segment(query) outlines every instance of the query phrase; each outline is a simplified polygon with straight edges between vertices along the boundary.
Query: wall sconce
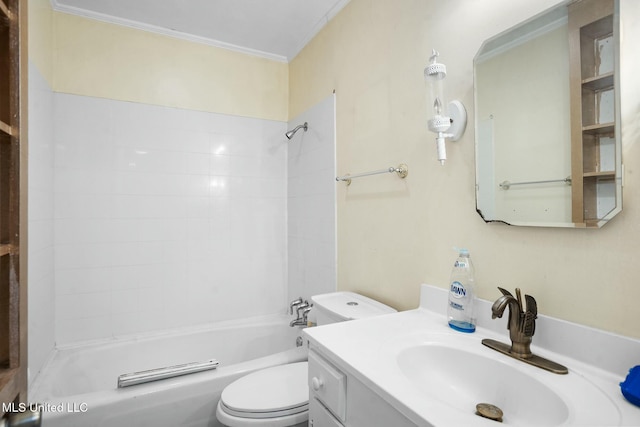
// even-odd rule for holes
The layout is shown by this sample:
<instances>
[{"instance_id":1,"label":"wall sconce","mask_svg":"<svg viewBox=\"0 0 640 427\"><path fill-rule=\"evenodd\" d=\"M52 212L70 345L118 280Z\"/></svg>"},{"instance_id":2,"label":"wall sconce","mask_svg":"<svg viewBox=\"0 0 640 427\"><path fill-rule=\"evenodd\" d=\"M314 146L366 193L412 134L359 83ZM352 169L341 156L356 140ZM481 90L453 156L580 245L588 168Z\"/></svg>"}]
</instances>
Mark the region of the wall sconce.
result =
<instances>
[{"instance_id":1,"label":"wall sconce","mask_svg":"<svg viewBox=\"0 0 640 427\"><path fill-rule=\"evenodd\" d=\"M445 92L444 81L446 77L446 65L436 62L439 54L434 48L430 57L428 66L424 69L425 82L427 87L427 105L429 110L432 106L433 110L428 111L429 120L428 125L429 130L437 134L436 140L438 160L443 166L446 159L445 139L448 138L456 142L462 135L466 127L467 118L466 111L462 103L457 100L447 103Z\"/></svg>"}]
</instances>

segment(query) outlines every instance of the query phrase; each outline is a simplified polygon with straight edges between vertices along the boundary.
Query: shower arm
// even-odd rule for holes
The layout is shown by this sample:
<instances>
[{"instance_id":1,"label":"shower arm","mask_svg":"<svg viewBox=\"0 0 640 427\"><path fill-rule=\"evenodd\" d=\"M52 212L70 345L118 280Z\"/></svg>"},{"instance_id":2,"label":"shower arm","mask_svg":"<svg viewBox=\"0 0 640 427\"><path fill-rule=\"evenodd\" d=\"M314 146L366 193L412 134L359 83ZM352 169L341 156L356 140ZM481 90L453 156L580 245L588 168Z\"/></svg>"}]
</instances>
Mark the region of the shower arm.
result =
<instances>
[{"instance_id":1,"label":"shower arm","mask_svg":"<svg viewBox=\"0 0 640 427\"><path fill-rule=\"evenodd\" d=\"M302 128L306 133L308 129L308 124L306 121L304 124L296 126L295 128L285 133L285 136L290 140L291 140L297 131L301 129Z\"/></svg>"}]
</instances>

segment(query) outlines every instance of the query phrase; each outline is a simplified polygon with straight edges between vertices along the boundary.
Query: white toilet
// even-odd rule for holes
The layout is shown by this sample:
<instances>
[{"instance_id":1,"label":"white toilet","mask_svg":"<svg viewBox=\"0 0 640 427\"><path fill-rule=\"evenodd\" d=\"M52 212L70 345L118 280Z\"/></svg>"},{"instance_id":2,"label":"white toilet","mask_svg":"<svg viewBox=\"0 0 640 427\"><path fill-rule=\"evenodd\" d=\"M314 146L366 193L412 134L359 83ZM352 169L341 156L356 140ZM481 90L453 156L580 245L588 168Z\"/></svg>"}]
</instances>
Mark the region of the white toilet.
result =
<instances>
[{"instance_id":1,"label":"white toilet","mask_svg":"<svg viewBox=\"0 0 640 427\"><path fill-rule=\"evenodd\" d=\"M216 411L217 418L224 426L233 427L259 426L264 427L300 427L308 425L308 405L309 393L307 373L308 369L308 362L299 362L290 364L277 366L254 372L239 379L229 385L224 389ZM327 324L396 312L394 309L379 302L353 292L335 292L311 297L318 326Z\"/></svg>"}]
</instances>

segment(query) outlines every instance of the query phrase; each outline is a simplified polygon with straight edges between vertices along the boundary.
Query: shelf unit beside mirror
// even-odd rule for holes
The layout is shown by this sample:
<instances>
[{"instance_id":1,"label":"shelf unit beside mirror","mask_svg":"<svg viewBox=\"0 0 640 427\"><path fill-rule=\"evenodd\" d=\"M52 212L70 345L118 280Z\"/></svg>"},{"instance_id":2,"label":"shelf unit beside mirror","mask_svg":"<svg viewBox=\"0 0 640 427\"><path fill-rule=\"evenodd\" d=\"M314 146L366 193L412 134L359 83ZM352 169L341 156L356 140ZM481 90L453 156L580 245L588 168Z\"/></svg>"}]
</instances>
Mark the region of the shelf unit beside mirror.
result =
<instances>
[{"instance_id":1,"label":"shelf unit beside mirror","mask_svg":"<svg viewBox=\"0 0 640 427\"><path fill-rule=\"evenodd\" d=\"M616 152L616 133L619 127L616 123L616 60L617 56L614 29L614 0L587 0L569 5L570 70L571 78L570 91L571 95L572 181L572 219L576 226L591 227L599 226L619 205L619 198L617 182L620 171L616 171L617 157L621 154Z\"/></svg>"}]
</instances>

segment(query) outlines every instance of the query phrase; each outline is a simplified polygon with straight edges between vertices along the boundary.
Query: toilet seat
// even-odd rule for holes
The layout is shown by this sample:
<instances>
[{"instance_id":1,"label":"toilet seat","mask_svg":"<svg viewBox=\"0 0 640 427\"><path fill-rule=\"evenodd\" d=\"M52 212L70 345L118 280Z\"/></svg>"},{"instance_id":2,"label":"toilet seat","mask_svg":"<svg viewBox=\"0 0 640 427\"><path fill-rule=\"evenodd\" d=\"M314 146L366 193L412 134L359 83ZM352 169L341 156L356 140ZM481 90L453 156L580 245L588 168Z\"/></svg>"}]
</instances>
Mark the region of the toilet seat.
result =
<instances>
[{"instance_id":1,"label":"toilet seat","mask_svg":"<svg viewBox=\"0 0 640 427\"><path fill-rule=\"evenodd\" d=\"M308 411L308 403L298 407L285 409L280 411L256 412L246 411L248 412L236 411L230 408L221 401L221 410L230 415L243 418L257 419L274 418L287 416L302 413Z\"/></svg>"},{"instance_id":2,"label":"toilet seat","mask_svg":"<svg viewBox=\"0 0 640 427\"><path fill-rule=\"evenodd\" d=\"M277 366L254 372L235 381L224 389L216 411L218 420L230 426L256 425L287 426L306 421L308 417L308 408L309 392L307 378L308 362L300 362Z\"/></svg>"}]
</instances>

